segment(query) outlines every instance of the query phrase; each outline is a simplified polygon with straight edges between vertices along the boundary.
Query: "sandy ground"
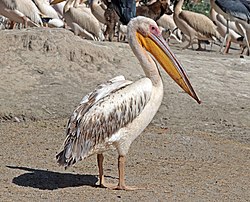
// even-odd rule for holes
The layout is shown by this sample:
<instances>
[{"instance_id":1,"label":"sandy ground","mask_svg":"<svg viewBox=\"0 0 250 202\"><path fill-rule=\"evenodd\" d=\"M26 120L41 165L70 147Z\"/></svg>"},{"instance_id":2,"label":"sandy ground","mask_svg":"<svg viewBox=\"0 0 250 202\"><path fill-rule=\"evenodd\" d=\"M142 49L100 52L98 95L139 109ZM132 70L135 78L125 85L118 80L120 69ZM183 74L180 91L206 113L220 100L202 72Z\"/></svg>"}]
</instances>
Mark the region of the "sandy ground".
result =
<instances>
[{"instance_id":1,"label":"sandy ground","mask_svg":"<svg viewBox=\"0 0 250 202\"><path fill-rule=\"evenodd\" d=\"M177 47L172 48L185 67L192 83L203 103L199 105L187 95L163 72L165 92L164 99L159 111L151 124L132 145L127 158L126 173L126 184L146 188L138 191L116 191L98 188L94 185L98 182L97 174L96 157L91 157L66 170L56 165L55 156L65 138L65 126L68 117L84 95L97 85L117 75L122 74L128 78L134 80L143 76L142 70L127 44L117 43L85 41L65 30L37 29L6 31L0 31L0 134L1 138L0 157L1 161L0 170L0 201L250 201L250 57L240 58L236 50L228 55L222 55L214 50L201 52L190 50L181 50ZM106 153L105 158L105 174L108 181L112 183L117 182L117 155L115 151Z\"/></svg>"}]
</instances>

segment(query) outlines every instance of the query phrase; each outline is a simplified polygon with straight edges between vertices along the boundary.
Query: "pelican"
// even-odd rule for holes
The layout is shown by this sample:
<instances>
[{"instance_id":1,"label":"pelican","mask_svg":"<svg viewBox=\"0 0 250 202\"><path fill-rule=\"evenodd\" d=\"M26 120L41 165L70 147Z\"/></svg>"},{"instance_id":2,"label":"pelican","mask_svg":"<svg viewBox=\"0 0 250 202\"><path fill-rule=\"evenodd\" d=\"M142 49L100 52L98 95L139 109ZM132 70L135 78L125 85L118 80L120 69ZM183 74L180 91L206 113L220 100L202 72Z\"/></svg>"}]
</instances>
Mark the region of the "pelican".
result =
<instances>
[{"instance_id":1,"label":"pelican","mask_svg":"<svg viewBox=\"0 0 250 202\"><path fill-rule=\"evenodd\" d=\"M178 42L179 43L181 43L182 38L181 34L182 36L181 32L176 25L173 18L173 15L170 15L164 14L156 21L158 25L164 28L166 37L164 36L167 40L169 45L170 45L170 39L172 38Z\"/></svg>"},{"instance_id":2,"label":"pelican","mask_svg":"<svg viewBox=\"0 0 250 202\"><path fill-rule=\"evenodd\" d=\"M191 96L200 104L200 101L189 81L184 69L180 63L172 52L162 36L156 22L151 19L141 16L138 17L131 19L128 25L128 38L129 44L140 63L145 73L146 77L138 80L134 82L127 80L122 76L115 77L107 82L98 86L95 90L84 97L77 108L73 112L68 122L66 131L67 135L61 150L56 156L57 162L66 168L91 155L97 154L97 159L99 171L100 187L108 187L113 189L126 190L132 190L137 188L126 186L125 181L125 157L129 150L131 143L138 137L151 121L158 110L162 101L163 95L163 85L157 64L152 57L156 59L170 76ZM117 186L111 186L105 184L103 170L103 152L111 149L116 149L118 153L118 165L119 181ZM147 51L153 55L148 54Z\"/></svg>"},{"instance_id":3,"label":"pelican","mask_svg":"<svg viewBox=\"0 0 250 202\"><path fill-rule=\"evenodd\" d=\"M64 1L62 2L61 2L57 4L52 5L52 6L56 11L58 14L61 20L63 17L63 9L65 5L66 2ZM54 2L51 0L49 0L49 3Z\"/></svg>"},{"instance_id":4,"label":"pelican","mask_svg":"<svg viewBox=\"0 0 250 202\"><path fill-rule=\"evenodd\" d=\"M94 16L91 12L91 10L85 6L80 5L80 0L67 0L67 1L64 7L64 12L63 14L67 24L73 31L75 35L79 35L91 40L95 40L95 39L99 40L103 40L104 38L99 22ZM55 0L50 3L52 4L56 4L61 2L65 0Z\"/></svg>"},{"instance_id":5,"label":"pelican","mask_svg":"<svg viewBox=\"0 0 250 202\"><path fill-rule=\"evenodd\" d=\"M210 19L206 16L202 14L189 11L185 10L183 12L182 7L184 0L176 0L174 7L174 19L175 23L180 30L187 36L189 37L189 42L184 48L184 49L189 47L190 46L195 43L195 40L199 40L198 43L199 47L198 50L201 49L199 41L211 40L215 40L220 38L220 35L216 29L216 27Z\"/></svg>"},{"instance_id":6,"label":"pelican","mask_svg":"<svg viewBox=\"0 0 250 202\"><path fill-rule=\"evenodd\" d=\"M93 14L98 20L100 22L104 24L106 24L106 20L104 15L105 11L107 8L107 7L103 1L101 0L91 0L90 5L91 10Z\"/></svg>"},{"instance_id":7,"label":"pelican","mask_svg":"<svg viewBox=\"0 0 250 202\"><path fill-rule=\"evenodd\" d=\"M42 25L42 21L39 14L40 14L39 10L38 9L34 3L33 4L32 0L0 0L0 15L2 15L8 18L12 21L19 23L23 23L25 28L26 27L29 26L33 27L34 26L38 27L38 26Z\"/></svg>"},{"instance_id":8,"label":"pelican","mask_svg":"<svg viewBox=\"0 0 250 202\"><path fill-rule=\"evenodd\" d=\"M56 11L50 4L48 1L49 0L33 0L40 11L41 13L47 17L54 19L59 19L59 17Z\"/></svg>"},{"instance_id":9,"label":"pelican","mask_svg":"<svg viewBox=\"0 0 250 202\"><path fill-rule=\"evenodd\" d=\"M243 37L239 32L236 26L234 21L228 21L220 14L215 11L213 7L211 7L210 10L210 17L212 21L216 24L217 28L218 31L223 38L226 38L229 34L226 47L223 52L228 54L231 43L232 42L238 44L242 46L247 46L246 42L243 38ZM223 43L222 46L224 45Z\"/></svg>"}]
</instances>

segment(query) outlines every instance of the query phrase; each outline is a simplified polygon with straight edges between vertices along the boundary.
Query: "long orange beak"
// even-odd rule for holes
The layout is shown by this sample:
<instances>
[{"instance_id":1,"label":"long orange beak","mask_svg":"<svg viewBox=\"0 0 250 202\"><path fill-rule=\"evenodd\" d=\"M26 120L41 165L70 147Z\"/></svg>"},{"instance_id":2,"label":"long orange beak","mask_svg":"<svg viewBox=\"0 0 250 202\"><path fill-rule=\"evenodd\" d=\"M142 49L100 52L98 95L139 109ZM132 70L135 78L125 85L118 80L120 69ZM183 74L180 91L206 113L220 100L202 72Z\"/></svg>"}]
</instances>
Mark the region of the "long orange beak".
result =
<instances>
[{"instance_id":1,"label":"long orange beak","mask_svg":"<svg viewBox=\"0 0 250 202\"><path fill-rule=\"evenodd\" d=\"M187 74L185 70L174 54L170 49L170 48L161 35L157 36L153 34L147 35L149 36L143 36L141 33L137 32L137 38L145 49L153 55L161 65L164 69L177 84L187 93L192 97L200 104L201 102L194 90L188 78Z\"/></svg>"}]
</instances>

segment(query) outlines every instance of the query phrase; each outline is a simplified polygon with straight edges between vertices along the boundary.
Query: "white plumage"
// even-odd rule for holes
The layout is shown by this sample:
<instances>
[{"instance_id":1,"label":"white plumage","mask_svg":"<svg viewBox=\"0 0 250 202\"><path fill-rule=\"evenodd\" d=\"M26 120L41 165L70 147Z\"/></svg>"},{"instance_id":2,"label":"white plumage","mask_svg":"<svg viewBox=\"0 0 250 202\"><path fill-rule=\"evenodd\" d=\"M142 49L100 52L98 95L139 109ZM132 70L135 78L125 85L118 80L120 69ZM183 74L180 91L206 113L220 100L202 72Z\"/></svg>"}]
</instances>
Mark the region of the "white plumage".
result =
<instances>
[{"instance_id":1,"label":"white plumage","mask_svg":"<svg viewBox=\"0 0 250 202\"><path fill-rule=\"evenodd\" d=\"M39 14L40 14L39 10L38 9L34 3L33 4L32 0L0 0L0 15L2 15L8 18L12 21L19 23L23 23L25 27L30 26L38 26L42 25L42 21Z\"/></svg>"},{"instance_id":2,"label":"white plumage","mask_svg":"<svg viewBox=\"0 0 250 202\"><path fill-rule=\"evenodd\" d=\"M47 17L49 17L55 19L59 19L59 17L55 9L49 4L48 0L33 0L40 11L41 13L42 14Z\"/></svg>"},{"instance_id":3,"label":"white plumage","mask_svg":"<svg viewBox=\"0 0 250 202\"><path fill-rule=\"evenodd\" d=\"M90 8L87 8L84 4L84 6L79 3L79 0L67 0L67 1L64 7L64 11L63 15L65 19L68 26L72 29L75 34L86 38L92 40L104 40L104 36L100 25L98 21L91 12ZM55 0L51 3L54 4L59 3L62 1L60 0Z\"/></svg>"},{"instance_id":4,"label":"white plumage","mask_svg":"<svg viewBox=\"0 0 250 202\"><path fill-rule=\"evenodd\" d=\"M64 144L67 145L67 150L62 151L68 154L72 154L72 156L66 155L69 158L61 159L65 161L60 163L66 166L66 167L79 160L95 153L101 153L111 148L115 148L113 145L120 141L118 148L120 154L124 155L127 153L129 145L138 134L138 132L134 131L135 137L131 136L128 144L128 138L126 137L127 131L119 131L133 121L142 111L149 101L152 89L152 83L147 77L133 83L127 80L114 78L106 83L100 85L92 92L83 98L80 104L73 113L70 119L67 127L68 137ZM83 136L83 141L90 140L87 144L82 145L78 140L79 144L73 144L81 136ZM159 93L157 100L162 97ZM145 125L141 124L140 128L144 129L142 125ZM123 138L125 142L120 142ZM149 117L153 118L153 114ZM145 124L147 127L148 123Z\"/></svg>"},{"instance_id":5,"label":"white plumage","mask_svg":"<svg viewBox=\"0 0 250 202\"><path fill-rule=\"evenodd\" d=\"M125 185L124 173L125 157L129 149L131 144L142 132L152 120L160 105L163 97L163 85L162 80L155 62L146 51L148 51L159 61L162 66L177 83L187 92L199 102L200 102L191 85L186 75L184 70L171 51L162 36L157 24L153 20L140 16L131 20L128 26L128 41L134 53L137 57L145 73L146 77L133 82L126 80L123 76L117 77L105 83L98 86L95 90L84 97L79 106L75 109L70 118L66 130L67 136L64 142L62 149L56 157L59 164L67 167L93 154L97 154L100 182L100 186L107 187L104 182L103 167L103 152L110 149L116 149L118 152L119 184L113 188L127 190L132 188Z\"/></svg>"}]
</instances>

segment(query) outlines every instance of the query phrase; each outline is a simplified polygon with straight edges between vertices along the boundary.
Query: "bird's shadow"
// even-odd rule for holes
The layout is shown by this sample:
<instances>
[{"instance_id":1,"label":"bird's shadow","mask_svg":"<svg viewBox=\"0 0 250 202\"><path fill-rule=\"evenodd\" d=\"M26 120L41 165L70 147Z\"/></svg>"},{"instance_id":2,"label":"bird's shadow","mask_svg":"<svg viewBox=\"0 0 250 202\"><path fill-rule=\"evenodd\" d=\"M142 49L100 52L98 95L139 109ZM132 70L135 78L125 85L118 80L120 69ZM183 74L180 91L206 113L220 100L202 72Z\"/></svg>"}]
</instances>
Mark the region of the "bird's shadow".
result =
<instances>
[{"instance_id":1,"label":"bird's shadow","mask_svg":"<svg viewBox=\"0 0 250 202\"><path fill-rule=\"evenodd\" d=\"M52 171L37 169L25 167L13 166L5 166L11 169L17 169L27 171L29 172L25 173L13 178L12 182L17 185L27 187L31 187L44 190L53 190L61 188L71 187L86 186L91 186L96 187L96 182L97 184L98 179L96 176L92 175L83 175L67 173L54 172Z\"/></svg>"}]
</instances>

